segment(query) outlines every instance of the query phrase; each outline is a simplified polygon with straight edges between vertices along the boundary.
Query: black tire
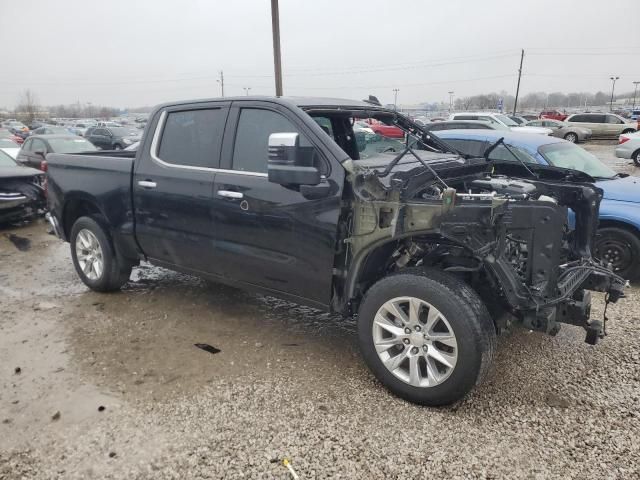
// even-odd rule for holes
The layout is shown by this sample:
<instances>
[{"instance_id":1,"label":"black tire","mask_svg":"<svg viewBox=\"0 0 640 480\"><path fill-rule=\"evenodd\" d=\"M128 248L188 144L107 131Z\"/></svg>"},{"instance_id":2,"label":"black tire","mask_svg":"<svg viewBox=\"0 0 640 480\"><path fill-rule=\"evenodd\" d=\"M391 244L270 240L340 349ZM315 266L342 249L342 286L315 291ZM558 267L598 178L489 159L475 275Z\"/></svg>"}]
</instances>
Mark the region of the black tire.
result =
<instances>
[{"instance_id":1,"label":"black tire","mask_svg":"<svg viewBox=\"0 0 640 480\"><path fill-rule=\"evenodd\" d=\"M606 227L598 230L594 246L594 256L611 263L615 273L626 279L633 280L638 278L640 273L640 240L637 234L624 228L614 227Z\"/></svg>"},{"instance_id":2,"label":"black tire","mask_svg":"<svg viewBox=\"0 0 640 480\"><path fill-rule=\"evenodd\" d=\"M113 150L122 150L123 148L120 144L116 144L113 146Z\"/></svg>"},{"instance_id":3,"label":"black tire","mask_svg":"<svg viewBox=\"0 0 640 480\"><path fill-rule=\"evenodd\" d=\"M633 153L631 157L633 161L636 166L640 167L640 148Z\"/></svg>"},{"instance_id":4,"label":"black tire","mask_svg":"<svg viewBox=\"0 0 640 480\"><path fill-rule=\"evenodd\" d=\"M467 285L452 275L437 270L425 269L409 269L381 279L369 289L360 306L357 323L360 348L365 361L377 379L394 394L413 403L431 406L449 405L461 399L485 377L493 360L497 340L495 326L485 306L479 296ZM387 369L374 347L373 326L374 319L381 306L390 299L404 296L411 296L425 301L437 308L446 318L452 329L458 342L457 361L449 377L440 384L428 387L413 386L397 377Z\"/></svg>"},{"instance_id":5,"label":"black tire","mask_svg":"<svg viewBox=\"0 0 640 480\"><path fill-rule=\"evenodd\" d=\"M622 132L622 134L629 134L634 133L637 131L633 129L627 129Z\"/></svg>"},{"instance_id":6,"label":"black tire","mask_svg":"<svg viewBox=\"0 0 640 480\"><path fill-rule=\"evenodd\" d=\"M565 140L570 142L573 143L578 143L579 139L577 134L573 132L568 132L564 137Z\"/></svg>"},{"instance_id":7,"label":"black tire","mask_svg":"<svg viewBox=\"0 0 640 480\"><path fill-rule=\"evenodd\" d=\"M72 227L70 237L71 254L74 266L79 277L90 289L100 292L107 292L119 290L128 280L132 269L132 265L119 259L115 252L106 222L101 215L95 215L90 217L85 216L78 218ZM79 264L76 251L76 244L78 233L84 229L89 230L97 239L100 245L104 267L100 276L96 279L90 279L82 270Z\"/></svg>"}]
</instances>

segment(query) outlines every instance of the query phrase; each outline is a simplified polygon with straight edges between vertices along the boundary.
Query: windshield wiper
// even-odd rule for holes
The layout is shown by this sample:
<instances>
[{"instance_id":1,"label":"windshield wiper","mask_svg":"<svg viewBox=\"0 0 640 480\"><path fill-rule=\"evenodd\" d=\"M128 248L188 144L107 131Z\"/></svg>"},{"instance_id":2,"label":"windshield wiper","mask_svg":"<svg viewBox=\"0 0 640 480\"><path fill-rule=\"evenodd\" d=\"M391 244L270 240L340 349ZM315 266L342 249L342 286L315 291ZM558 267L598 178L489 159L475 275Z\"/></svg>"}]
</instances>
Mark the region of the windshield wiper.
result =
<instances>
[{"instance_id":1,"label":"windshield wiper","mask_svg":"<svg viewBox=\"0 0 640 480\"><path fill-rule=\"evenodd\" d=\"M504 137L502 137L487 148L484 153L484 157L487 162L489 162L489 156L493 151L496 148L500 145L503 145L508 152L530 173L533 178L539 178L537 174L532 171L520 157L515 154L512 150L504 141Z\"/></svg>"}]
</instances>

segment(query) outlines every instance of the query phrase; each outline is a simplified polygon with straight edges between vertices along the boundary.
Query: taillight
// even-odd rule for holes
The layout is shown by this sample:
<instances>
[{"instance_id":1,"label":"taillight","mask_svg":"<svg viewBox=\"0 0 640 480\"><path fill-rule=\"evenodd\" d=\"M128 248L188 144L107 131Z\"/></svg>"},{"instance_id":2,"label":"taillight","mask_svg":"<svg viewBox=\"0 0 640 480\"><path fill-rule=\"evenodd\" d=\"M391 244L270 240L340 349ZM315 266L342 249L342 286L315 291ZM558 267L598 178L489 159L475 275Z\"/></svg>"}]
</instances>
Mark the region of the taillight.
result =
<instances>
[{"instance_id":1,"label":"taillight","mask_svg":"<svg viewBox=\"0 0 640 480\"><path fill-rule=\"evenodd\" d=\"M48 184L47 177L46 173L48 169L48 164L46 160L42 160L40 164L40 170L44 172L45 174L44 176L43 174L42 185L43 189L45 198L47 198L48 194Z\"/></svg>"},{"instance_id":2,"label":"taillight","mask_svg":"<svg viewBox=\"0 0 640 480\"><path fill-rule=\"evenodd\" d=\"M629 140L631 140L627 137L620 136L619 139L619 144L622 144Z\"/></svg>"}]
</instances>

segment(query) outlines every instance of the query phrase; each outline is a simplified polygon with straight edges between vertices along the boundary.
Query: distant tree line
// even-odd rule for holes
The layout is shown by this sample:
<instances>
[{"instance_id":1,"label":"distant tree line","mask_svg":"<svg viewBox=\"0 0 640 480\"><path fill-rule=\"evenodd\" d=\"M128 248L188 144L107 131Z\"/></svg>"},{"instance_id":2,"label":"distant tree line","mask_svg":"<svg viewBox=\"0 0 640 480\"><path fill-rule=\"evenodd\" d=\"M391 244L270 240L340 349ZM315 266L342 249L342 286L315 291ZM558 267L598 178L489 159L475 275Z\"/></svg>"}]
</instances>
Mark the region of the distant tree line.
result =
<instances>
[{"instance_id":1,"label":"distant tree line","mask_svg":"<svg viewBox=\"0 0 640 480\"><path fill-rule=\"evenodd\" d=\"M523 95L518 99L518 110L540 110L545 108L564 109L573 109L597 106L607 106L610 101L610 93L599 91L595 93L585 92L574 92L566 94L561 92L534 92ZM505 91L500 92L455 98L453 106L457 110L472 110L495 109L500 98L502 98L505 112L513 109L515 97ZM614 100L633 98L633 91L616 95ZM639 97L636 103L640 103Z\"/></svg>"}]
</instances>

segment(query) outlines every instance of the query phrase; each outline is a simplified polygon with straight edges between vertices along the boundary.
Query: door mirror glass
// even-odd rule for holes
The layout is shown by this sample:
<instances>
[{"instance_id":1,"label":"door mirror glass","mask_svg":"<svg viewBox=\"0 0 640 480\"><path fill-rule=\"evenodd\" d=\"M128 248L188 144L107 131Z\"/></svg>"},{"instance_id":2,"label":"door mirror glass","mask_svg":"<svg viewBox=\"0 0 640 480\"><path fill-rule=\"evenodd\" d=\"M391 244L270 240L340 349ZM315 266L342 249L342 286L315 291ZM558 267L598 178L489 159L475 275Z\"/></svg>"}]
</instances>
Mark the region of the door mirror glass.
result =
<instances>
[{"instance_id":1,"label":"door mirror glass","mask_svg":"<svg viewBox=\"0 0 640 480\"><path fill-rule=\"evenodd\" d=\"M313 155L306 155L303 148L300 147L300 137L298 133L274 133L269 136L268 145L268 181L283 185L316 185L320 183L321 179L320 171L317 167L313 166L310 160Z\"/></svg>"}]
</instances>

